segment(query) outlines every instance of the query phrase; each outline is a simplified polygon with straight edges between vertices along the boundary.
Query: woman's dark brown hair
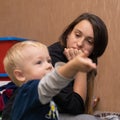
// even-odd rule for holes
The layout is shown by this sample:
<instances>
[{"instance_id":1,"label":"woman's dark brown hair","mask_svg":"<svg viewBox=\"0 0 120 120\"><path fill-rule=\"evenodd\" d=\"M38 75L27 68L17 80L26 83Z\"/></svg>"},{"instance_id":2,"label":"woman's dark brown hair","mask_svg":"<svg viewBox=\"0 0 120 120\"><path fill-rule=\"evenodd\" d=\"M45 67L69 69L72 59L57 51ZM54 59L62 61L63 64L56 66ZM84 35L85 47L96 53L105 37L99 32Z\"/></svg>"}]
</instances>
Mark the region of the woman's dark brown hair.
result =
<instances>
[{"instance_id":1,"label":"woman's dark brown hair","mask_svg":"<svg viewBox=\"0 0 120 120\"><path fill-rule=\"evenodd\" d=\"M105 23L97 16L93 14L88 13L84 13L82 14L75 19L65 30L60 37L60 43L65 47L66 47L67 39L67 37L78 23L83 20L88 20L91 24L93 28L94 36L94 49L91 55L90 54L91 58L96 58L102 55L104 52L108 43L108 33Z\"/></svg>"}]
</instances>

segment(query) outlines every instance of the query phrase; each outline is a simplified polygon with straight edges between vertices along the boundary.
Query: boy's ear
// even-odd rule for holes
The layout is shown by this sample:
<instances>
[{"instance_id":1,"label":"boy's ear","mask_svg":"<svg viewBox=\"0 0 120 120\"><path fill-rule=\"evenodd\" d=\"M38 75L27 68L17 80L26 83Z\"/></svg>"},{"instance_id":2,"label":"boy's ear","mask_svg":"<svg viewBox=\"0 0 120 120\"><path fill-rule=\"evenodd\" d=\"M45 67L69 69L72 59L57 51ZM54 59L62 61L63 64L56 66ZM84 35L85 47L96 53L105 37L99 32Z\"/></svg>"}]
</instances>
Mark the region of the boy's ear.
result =
<instances>
[{"instance_id":1,"label":"boy's ear","mask_svg":"<svg viewBox=\"0 0 120 120\"><path fill-rule=\"evenodd\" d=\"M25 80L25 77L23 71L19 69L15 69L14 72L14 76L15 74L16 79L22 82L26 81Z\"/></svg>"}]
</instances>

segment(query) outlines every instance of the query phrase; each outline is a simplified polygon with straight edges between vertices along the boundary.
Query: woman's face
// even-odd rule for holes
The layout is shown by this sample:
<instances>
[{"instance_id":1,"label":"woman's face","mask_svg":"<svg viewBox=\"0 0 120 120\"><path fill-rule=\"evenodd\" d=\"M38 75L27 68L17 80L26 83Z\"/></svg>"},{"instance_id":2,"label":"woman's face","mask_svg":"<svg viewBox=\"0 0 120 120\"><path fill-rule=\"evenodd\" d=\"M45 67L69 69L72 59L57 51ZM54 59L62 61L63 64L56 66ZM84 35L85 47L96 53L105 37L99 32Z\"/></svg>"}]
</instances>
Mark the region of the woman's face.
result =
<instances>
[{"instance_id":1,"label":"woman's face","mask_svg":"<svg viewBox=\"0 0 120 120\"><path fill-rule=\"evenodd\" d=\"M72 48L80 50L83 52L88 54L88 56L92 53L94 46L94 34L93 29L91 23L87 20L83 20L81 21L74 27L72 31L67 37L67 48Z\"/></svg>"}]
</instances>

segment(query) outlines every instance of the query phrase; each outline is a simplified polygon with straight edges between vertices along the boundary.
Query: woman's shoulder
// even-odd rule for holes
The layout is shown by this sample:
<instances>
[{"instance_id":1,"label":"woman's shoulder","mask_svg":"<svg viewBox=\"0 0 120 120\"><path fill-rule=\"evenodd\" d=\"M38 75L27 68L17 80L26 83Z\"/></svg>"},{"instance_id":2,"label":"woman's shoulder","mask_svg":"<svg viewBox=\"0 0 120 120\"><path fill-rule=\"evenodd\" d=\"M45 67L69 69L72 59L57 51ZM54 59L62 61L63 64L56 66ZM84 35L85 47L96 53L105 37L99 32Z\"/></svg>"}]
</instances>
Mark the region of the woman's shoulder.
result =
<instances>
[{"instance_id":1,"label":"woman's shoulder","mask_svg":"<svg viewBox=\"0 0 120 120\"><path fill-rule=\"evenodd\" d=\"M61 42L56 42L54 43L48 47L49 53L52 59L52 62L53 66L54 66L56 62L61 62L59 61L63 62L67 62L67 60L64 54L63 55L64 47L59 43Z\"/></svg>"},{"instance_id":2,"label":"woman's shoulder","mask_svg":"<svg viewBox=\"0 0 120 120\"><path fill-rule=\"evenodd\" d=\"M59 43L61 42L56 42L54 43L48 47L48 48L50 55L53 55L54 54L58 56L61 55L59 56L63 55L64 47Z\"/></svg>"},{"instance_id":3,"label":"woman's shoulder","mask_svg":"<svg viewBox=\"0 0 120 120\"><path fill-rule=\"evenodd\" d=\"M62 45L61 46L60 42L56 42L54 43L49 46L48 45L48 49L55 49L56 48L64 50L62 49L64 49Z\"/></svg>"}]
</instances>

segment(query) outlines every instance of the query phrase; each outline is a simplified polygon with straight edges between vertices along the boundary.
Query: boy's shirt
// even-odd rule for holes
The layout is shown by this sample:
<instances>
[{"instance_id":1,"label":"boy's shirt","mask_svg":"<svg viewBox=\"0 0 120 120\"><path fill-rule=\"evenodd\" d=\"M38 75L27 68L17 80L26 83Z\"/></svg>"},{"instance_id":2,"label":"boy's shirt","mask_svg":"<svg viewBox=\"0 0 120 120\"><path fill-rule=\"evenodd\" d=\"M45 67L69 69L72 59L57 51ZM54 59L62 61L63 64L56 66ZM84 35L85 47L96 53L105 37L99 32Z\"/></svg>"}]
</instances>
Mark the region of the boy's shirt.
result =
<instances>
[{"instance_id":1,"label":"boy's shirt","mask_svg":"<svg viewBox=\"0 0 120 120\"><path fill-rule=\"evenodd\" d=\"M52 101L48 102L50 103L45 104L41 104L40 99L39 101L38 89L38 85L40 81L38 80L34 80L30 81L22 86L23 87L18 88L14 102L13 107L12 113L11 116L12 120L58 120L58 113L55 103Z\"/></svg>"},{"instance_id":2,"label":"boy's shirt","mask_svg":"<svg viewBox=\"0 0 120 120\"><path fill-rule=\"evenodd\" d=\"M65 78L58 73L57 72L57 68L54 70L49 74L49 73L40 80L33 80L29 81L18 88L14 101L12 106L11 115L11 120L58 120L58 112L56 107L53 101L51 101L52 97L59 93L61 89L68 85L69 82L73 80L73 78ZM57 67L61 66L63 64L59 63Z\"/></svg>"}]
</instances>

